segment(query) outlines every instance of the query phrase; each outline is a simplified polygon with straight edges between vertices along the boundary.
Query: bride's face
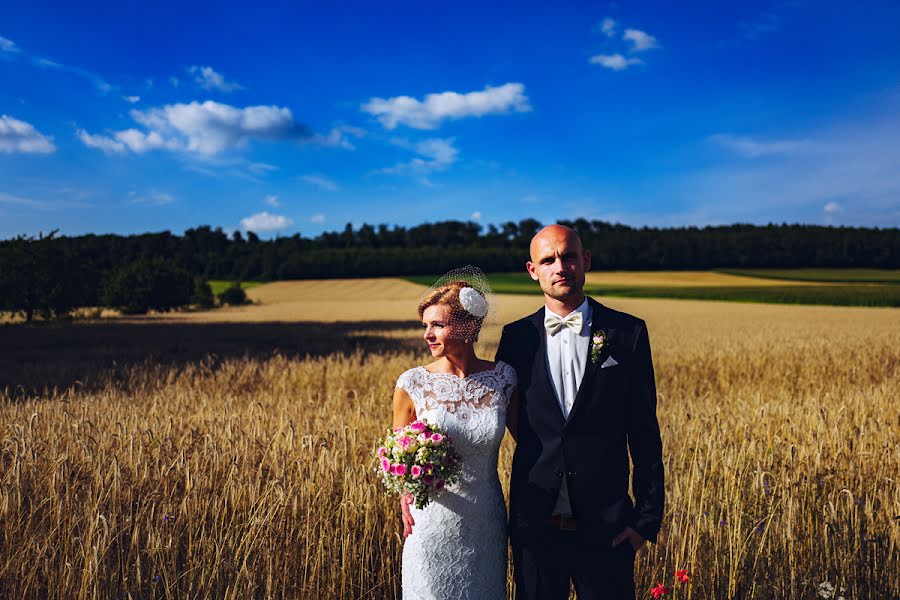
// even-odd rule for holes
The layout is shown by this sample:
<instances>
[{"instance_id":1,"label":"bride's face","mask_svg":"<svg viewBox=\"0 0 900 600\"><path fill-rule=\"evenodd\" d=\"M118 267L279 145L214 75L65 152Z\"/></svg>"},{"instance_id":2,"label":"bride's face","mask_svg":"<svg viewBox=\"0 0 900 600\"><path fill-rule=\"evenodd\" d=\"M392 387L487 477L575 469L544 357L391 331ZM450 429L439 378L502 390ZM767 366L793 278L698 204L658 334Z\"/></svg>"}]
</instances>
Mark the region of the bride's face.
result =
<instances>
[{"instance_id":1,"label":"bride's face","mask_svg":"<svg viewBox=\"0 0 900 600\"><path fill-rule=\"evenodd\" d=\"M466 337L464 329L465 325L453 323L451 319L451 308L444 304L436 304L426 308L423 313L422 320L425 331L424 338L428 345L433 357L437 358L462 353L465 346L464 338Z\"/></svg>"}]
</instances>

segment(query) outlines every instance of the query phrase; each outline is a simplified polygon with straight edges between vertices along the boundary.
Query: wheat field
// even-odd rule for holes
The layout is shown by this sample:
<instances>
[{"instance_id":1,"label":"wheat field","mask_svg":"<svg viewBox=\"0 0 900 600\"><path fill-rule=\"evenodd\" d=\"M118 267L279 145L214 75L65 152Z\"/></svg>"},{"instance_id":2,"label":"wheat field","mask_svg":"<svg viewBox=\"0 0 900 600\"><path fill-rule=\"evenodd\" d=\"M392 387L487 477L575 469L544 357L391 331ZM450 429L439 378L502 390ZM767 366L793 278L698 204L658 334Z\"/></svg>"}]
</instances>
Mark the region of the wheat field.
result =
<instances>
[{"instance_id":1,"label":"wheat field","mask_svg":"<svg viewBox=\"0 0 900 600\"><path fill-rule=\"evenodd\" d=\"M73 324L55 328L0 328L0 381L22 381L6 387L0 400L0 598L398 598L401 541L398 504L382 494L372 471L370 448L389 423L392 385L403 370L426 361L414 308L422 288L396 280L360 280L351 282L279 283L250 290L260 305L212 313L132 319L125 323ZM816 598L831 584L836 599L894 599L900 591L900 309L789 306L639 299L601 299L604 303L647 319L654 356L666 472L666 515L658 543L644 548L637 558L635 575L640 599L658 582L673 587L672 598ZM540 297L500 297L502 321L525 315L539 306ZM479 343L479 354L492 358L500 333L492 327ZM501 453L501 480L507 480L513 443L506 438ZM675 569L689 570L691 584L673 584Z\"/></svg>"}]
</instances>

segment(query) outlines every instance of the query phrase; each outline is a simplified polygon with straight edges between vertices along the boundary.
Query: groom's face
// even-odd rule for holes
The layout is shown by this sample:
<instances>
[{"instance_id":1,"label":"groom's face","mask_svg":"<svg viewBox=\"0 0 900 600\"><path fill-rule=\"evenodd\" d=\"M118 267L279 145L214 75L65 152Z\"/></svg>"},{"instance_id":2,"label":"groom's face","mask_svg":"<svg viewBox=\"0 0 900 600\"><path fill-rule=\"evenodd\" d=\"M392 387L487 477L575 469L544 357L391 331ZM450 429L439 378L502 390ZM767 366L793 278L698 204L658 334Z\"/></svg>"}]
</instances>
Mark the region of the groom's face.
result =
<instances>
[{"instance_id":1,"label":"groom's face","mask_svg":"<svg viewBox=\"0 0 900 600\"><path fill-rule=\"evenodd\" d=\"M532 241L530 251L531 259L526 266L533 279L539 282L541 289L547 296L562 301L582 297L585 280L585 273L590 267L590 252L584 250L579 237L573 230L559 226L549 226L538 233Z\"/></svg>"}]
</instances>

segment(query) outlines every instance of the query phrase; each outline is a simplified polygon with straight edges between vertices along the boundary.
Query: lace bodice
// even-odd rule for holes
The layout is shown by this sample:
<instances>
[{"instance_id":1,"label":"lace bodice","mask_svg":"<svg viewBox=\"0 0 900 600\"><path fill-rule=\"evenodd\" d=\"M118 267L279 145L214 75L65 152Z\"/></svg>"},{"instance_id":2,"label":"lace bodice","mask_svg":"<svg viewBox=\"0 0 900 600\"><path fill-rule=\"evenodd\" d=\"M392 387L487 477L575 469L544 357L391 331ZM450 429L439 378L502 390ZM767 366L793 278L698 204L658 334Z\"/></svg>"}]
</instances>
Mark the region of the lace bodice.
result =
<instances>
[{"instance_id":1,"label":"lace bodice","mask_svg":"<svg viewBox=\"0 0 900 600\"><path fill-rule=\"evenodd\" d=\"M462 379L449 373L431 373L421 366L405 371L397 381L397 387L405 390L413 401L417 417L437 424L449 434L462 457L462 471L458 482L446 488L423 510L411 508L416 523L404 546L402 575L404 600L461 598L498 600L505 597L506 561L506 512L497 471L499 448L505 429L506 409L516 382L515 370L499 360L491 370L474 373Z\"/></svg>"}]
</instances>

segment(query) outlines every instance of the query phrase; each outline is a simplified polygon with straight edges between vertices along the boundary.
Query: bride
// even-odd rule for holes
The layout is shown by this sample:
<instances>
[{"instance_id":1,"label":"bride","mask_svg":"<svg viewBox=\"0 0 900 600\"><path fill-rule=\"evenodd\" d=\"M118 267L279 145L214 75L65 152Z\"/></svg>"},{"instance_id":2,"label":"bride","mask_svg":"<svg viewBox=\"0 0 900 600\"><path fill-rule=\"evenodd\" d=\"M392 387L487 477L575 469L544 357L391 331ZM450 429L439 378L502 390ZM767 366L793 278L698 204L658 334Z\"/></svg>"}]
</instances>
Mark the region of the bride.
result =
<instances>
[{"instance_id":1,"label":"bride","mask_svg":"<svg viewBox=\"0 0 900 600\"><path fill-rule=\"evenodd\" d=\"M402 587L404 600L435 599L474 599L495 600L505 598L507 559L506 509L497 470L499 447L507 425L514 436L516 375L512 367L502 361L495 363L476 357L473 346L491 306L485 296L488 287L479 285L480 290L465 281L454 281L450 273L424 297L418 308L424 329L424 336L435 362L405 371L398 379L393 400L393 427L402 427L419 418L436 423L448 433L462 457L462 471L458 482L448 486L423 509L416 509L408 495L401 499L405 540L402 558Z\"/></svg>"}]
</instances>

